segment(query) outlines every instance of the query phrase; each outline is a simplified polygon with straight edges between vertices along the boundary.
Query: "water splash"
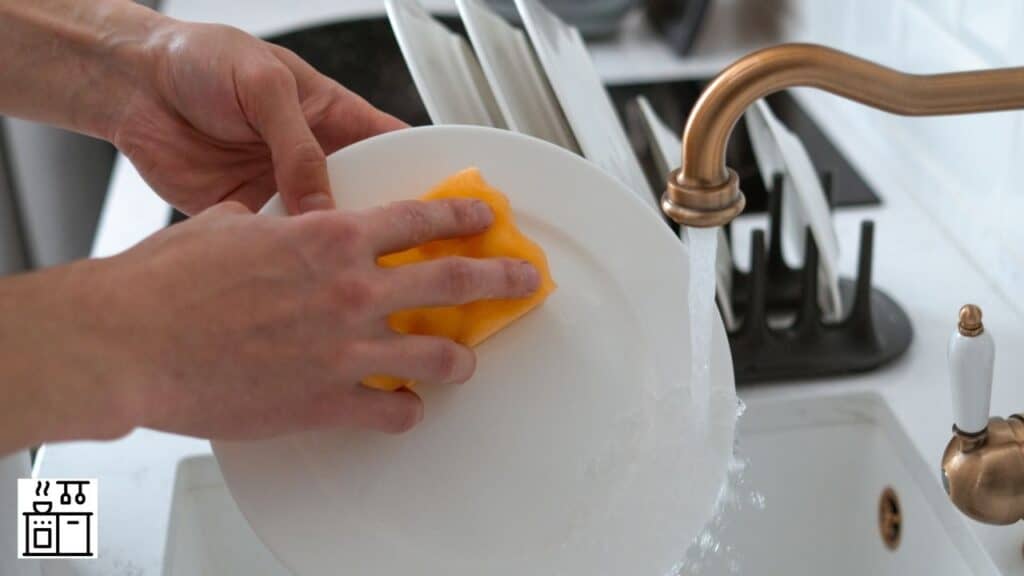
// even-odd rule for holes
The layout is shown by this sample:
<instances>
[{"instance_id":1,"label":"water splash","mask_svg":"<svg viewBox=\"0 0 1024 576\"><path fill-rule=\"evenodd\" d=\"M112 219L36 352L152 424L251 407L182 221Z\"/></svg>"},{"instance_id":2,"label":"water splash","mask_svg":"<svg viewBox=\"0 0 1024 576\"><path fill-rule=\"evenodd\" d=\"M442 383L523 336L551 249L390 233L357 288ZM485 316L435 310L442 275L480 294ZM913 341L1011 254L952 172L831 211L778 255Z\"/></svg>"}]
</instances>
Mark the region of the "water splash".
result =
<instances>
[{"instance_id":1,"label":"water splash","mask_svg":"<svg viewBox=\"0 0 1024 576\"><path fill-rule=\"evenodd\" d=\"M763 510L766 504L764 495L749 485L746 473L749 466L749 460L743 457L739 448L738 436L728 468L728 475L717 496L713 517L690 545L683 560L670 572L670 576L682 576L716 574L739 574L741 567L739 552L728 541L727 534L732 522L736 521L743 510ZM742 400L737 399L737 420L742 416L746 408Z\"/></svg>"},{"instance_id":2,"label":"water splash","mask_svg":"<svg viewBox=\"0 0 1024 576\"><path fill-rule=\"evenodd\" d=\"M689 251L690 265L688 301L690 321L691 343L691 396L698 415L704 419L701 424L706 425L710 407L711 382L710 373L710 363L712 320L714 316L715 278L718 232L717 228L704 228L684 227L684 237Z\"/></svg>"}]
</instances>

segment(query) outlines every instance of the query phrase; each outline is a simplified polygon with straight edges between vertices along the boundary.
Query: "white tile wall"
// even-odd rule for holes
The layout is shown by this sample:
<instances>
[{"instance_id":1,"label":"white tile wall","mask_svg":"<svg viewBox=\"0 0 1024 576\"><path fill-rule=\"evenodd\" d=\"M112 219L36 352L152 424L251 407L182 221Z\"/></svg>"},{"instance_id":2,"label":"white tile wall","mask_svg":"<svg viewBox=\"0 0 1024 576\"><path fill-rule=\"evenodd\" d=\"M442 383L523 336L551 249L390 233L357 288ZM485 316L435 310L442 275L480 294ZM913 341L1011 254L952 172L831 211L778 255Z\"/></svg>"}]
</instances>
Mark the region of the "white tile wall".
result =
<instances>
[{"instance_id":1,"label":"white tile wall","mask_svg":"<svg viewBox=\"0 0 1024 576\"><path fill-rule=\"evenodd\" d=\"M874 133L871 141L886 148L884 156L899 157L913 177L907 190L976 259L991 281L1007 294L1024 294L1024 164L1017 159L1024 157L1024 111L937 118L903 118L882 113L826 95L801 92L802 96L845 116L849 125L867 126ZM907 72L930 73L1008 66L1024 66L1024 2L1017 0L792 0L786 5L787 37L829 45ZM1018 307L1024 310L1024 298L1018 298Z\"/></svg>"}]
</instances>

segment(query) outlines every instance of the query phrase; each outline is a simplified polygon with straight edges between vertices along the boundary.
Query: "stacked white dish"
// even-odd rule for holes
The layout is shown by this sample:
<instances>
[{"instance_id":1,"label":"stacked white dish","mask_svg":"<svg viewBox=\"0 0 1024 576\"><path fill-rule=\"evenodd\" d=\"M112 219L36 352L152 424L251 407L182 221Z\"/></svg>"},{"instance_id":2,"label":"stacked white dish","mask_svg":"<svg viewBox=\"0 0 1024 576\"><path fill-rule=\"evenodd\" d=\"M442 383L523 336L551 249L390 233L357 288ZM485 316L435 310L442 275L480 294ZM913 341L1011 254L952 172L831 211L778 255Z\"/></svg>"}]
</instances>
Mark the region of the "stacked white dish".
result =
<instances>
[{"instance_id":1,"label":"stacked white dish","mask_svg":"<svg viewBox=\"0 0 1024 576\"><path fill-rule=\"evenodd\" d=\"M624 17L632 7L638 4L638 0L545 0L545 5L562 20L577 29L584 35L588 37L606 36L615 33ZM488 0L489 4L504 17L516 23L522 22L514 0Z\"/></svg>"},{"instance_id":2,"label":"stacked white dish","mask_svg":"<svg viewBox=\"0 0 1024 576\"><path fill-rule=\"evenodd\" d=\"M467 74L448 73L453 57L451 34L439 21L433 20L415 0L386 0L386 6L398 41L419 91L434 124L466 124L503 126L481 121L475 105L459 104L460 96L470 93L494 94L495 105L508 119L514 130L542 138L572 151L577 152L623 183L654 210L659 212L657 198L647 180L609 97L594 67L580 34L537 0L515 0L525 26L529 42L522 32L501 21L501 17L478 0L458 1L460 13L491 87L482 91ZM448 103L448 110L437 103ZM409 25L410 19L421 25Z\"/></svg>"},{"instance_id":3,"label":"stacked white dish","mask_svg":"<svg viewBox=\"0 0 1024 576\"><path fill-rule=\"evenodd\" d=\"M418 90L430 117L435 124L465 124L505 128L505 120L489 84L484 77L479 63L465 39L447 30L445 26L431 17L423 7L414 2L386 2L387 12L397 39Z\"/></svg>"},{"instance_id":4,"label":"stacked white dish","mask_svg":"<svg viewBox=\"0 0 1024 576\"><path fill-rule=\"evenodd\" d=\"M524 32L508 23L478 0L457 0L458 9L474 48L479 56L486 77L493 87L498 104L512 130L540 138L577 153L579 148L560 106Z\"/></svg>"}]
</instances>

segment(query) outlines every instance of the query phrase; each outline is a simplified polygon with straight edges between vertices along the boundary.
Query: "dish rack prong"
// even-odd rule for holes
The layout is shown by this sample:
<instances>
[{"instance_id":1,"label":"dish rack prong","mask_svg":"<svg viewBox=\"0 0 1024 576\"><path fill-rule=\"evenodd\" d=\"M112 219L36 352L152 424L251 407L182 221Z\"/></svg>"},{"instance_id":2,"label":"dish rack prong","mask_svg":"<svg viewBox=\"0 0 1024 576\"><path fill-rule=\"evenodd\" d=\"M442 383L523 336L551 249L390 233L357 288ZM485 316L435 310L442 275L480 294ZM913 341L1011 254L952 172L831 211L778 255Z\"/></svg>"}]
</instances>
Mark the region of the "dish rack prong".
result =
<instances>
[{"instance_id":1,"label":"dish rack prong","mask_svg":"<svg viewBox=\"0 0 1024 576\"><path fill-rule=\"evenodd\" d=\"M817 298L819 286L818 264L819 254L810 229L806 229L806 245L805 261L801 276L801 302L794 323L794 328L801 339L813 339L820 335L822 325L821 318L822 312Z\"/></svg>"}]
</instances>

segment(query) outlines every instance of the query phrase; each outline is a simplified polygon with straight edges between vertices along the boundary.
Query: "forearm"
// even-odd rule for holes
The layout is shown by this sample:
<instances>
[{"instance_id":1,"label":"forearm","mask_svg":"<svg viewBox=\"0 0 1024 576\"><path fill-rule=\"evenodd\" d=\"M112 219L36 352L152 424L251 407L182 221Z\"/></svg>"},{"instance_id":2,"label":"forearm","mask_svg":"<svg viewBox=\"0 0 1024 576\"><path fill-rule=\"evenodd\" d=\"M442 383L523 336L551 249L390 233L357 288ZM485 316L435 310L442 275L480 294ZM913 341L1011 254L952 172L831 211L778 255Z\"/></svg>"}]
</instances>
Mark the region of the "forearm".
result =
<instances>
[{"instance_id":1,"label":"forearm","mask_svg":"<svg viewBox=\"0 0 1024 576\"><path fill-rule=\"evenodd\" d=\"M101 261L86 261L35 273L0 279L0 455L40 443L78 438L107 438L126 433L132 426L129 404L122 392L126 387L116 359L117 345L106 337L103 301L112 294L104 290L102 276L95 269L106 265Z\"/></svg>"},{"instance_id":2,"label":"forearm","mask_svg":"<svg viewBox=\"0 0 1024 576\"><path fill-rule=\"evenodd\" d=\"M44 122L109 140L119 114L131 96L137 81L138 72L152 38L166 18L129 0L0 0L0 114Z\"/></svg>"}]
</instances>

